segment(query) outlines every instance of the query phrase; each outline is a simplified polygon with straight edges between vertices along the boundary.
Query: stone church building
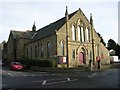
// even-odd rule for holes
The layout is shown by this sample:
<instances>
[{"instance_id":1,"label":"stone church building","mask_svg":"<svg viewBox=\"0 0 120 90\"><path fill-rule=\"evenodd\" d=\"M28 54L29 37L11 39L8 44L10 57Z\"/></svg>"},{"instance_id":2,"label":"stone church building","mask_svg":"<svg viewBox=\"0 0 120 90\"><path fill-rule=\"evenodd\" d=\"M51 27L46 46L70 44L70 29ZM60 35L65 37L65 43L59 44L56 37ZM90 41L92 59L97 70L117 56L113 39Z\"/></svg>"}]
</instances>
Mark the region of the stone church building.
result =
<instances>
[{"instance_id":1,"label":"stone church building","mask_svg":"<svg viewBox=\"0 0 120 90\"><path fill-rule=\"evenodd\" d=\"M101 60L101 64L109 63L109 58L108 53L109 53L106 47L101 43L101 39L95 30L93 22L92 14L90 14L90 20L88 19L87 18L81 9L79 9L76 11L70 14L68 14L68 11L66 6L65 17L62 18L38 30L36 30L35 22L32 28L32 31L28 30L29 31L17 31L11 30L7 44L5 49L4 52L6 52L5 58L9 60L21 59L25 57L26 58L31 59L44 60L48 59L47 60L55 59L53 58L58 57L57 61L58 63L58 67L61 67L61 64L65 64L66 67L75 67L81 65L88 65L90 60L92 60L93 64L96 64L97 62L97 57L100 56Z\"/></svg>"}]
</instances>

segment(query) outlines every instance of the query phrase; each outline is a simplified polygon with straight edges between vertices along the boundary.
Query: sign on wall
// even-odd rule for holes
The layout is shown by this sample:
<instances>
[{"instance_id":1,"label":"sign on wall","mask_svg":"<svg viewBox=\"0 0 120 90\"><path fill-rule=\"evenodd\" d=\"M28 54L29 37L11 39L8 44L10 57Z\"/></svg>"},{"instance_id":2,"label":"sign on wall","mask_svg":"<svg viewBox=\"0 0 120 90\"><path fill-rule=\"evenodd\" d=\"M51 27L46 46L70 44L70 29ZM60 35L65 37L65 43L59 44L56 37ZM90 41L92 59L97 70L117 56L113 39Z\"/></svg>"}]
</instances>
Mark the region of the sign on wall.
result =
<instances>
[{"instance_id":1,"label":"sign on wall","mask_svg":"<svg viewBox=\"0 0 120 90\"><path fill-rule=\"evenodd\" d=\"M58 56L58 64L66 64L67 63L66 56Z\"/></svg>"}]
</instances>

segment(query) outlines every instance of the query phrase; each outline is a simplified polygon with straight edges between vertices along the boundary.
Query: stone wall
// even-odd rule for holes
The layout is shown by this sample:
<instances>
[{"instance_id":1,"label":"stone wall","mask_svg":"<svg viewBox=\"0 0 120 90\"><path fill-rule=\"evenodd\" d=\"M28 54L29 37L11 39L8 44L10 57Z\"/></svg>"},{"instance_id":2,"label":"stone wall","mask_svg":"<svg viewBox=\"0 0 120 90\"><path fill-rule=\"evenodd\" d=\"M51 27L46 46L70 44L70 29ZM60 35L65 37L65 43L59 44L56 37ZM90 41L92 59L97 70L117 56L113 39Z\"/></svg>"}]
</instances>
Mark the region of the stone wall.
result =
<instances>
[{"instance_id":1,"label":"stone wall","mask_svg":"<svg viewBox=\"0 0 120 90\"><path fill-rule=\"evenodd\" d=\"M45 38L32 42L25 45L25 57L28 57L30 59L47 59L48 58L49 59L53 57L57 54L57 48L56 39L56 35L52 35L50 36ZM47 43L50 42L50 57L47 57ZM43 46L43 57L41 57L41 43ZM37 52L36 50L37 53L35 53L35 46L37 48ZM32 51L31 53L31 49L32 47ZM34 54L38 54L36 55Z\"/></svg>"}]
</instances>

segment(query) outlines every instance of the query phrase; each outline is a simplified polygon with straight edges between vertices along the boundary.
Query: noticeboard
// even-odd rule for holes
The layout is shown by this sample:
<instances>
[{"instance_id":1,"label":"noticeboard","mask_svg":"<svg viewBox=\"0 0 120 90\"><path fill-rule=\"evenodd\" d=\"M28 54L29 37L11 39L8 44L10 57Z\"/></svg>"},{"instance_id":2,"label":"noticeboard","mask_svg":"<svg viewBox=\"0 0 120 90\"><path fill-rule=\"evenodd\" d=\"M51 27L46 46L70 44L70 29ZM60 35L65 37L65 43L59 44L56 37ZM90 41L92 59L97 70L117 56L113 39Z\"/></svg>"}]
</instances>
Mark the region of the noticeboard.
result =
<instances>
[{"instance_id":1,"label":"noticeboard","mask_svg":"<svg viewBox=\"0 0 120 90\"><path fill-rule=\"evenodd\" d=\"M66 56L58 56L58 64L66 64L67 63Z\"/></svg>"}]
</instances>

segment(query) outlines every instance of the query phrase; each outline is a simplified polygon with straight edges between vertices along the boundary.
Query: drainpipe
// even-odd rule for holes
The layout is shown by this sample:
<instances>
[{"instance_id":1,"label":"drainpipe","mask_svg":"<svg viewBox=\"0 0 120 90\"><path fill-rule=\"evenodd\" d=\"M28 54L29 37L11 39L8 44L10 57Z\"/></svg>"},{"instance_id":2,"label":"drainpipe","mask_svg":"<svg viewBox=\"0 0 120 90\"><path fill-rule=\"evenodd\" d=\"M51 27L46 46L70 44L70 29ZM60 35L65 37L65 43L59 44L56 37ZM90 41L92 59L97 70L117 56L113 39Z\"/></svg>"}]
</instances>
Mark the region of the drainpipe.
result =
<instances>
[{"instance_id":1,"label":"drainpipe","mask_svg":"<svg viewBox=\"0 0 120 90\"><path fill-rule=\"evenodd\" d=\"M93 23L92 14L90 14L90 19L91 29L92 41L92 54L93 58L92 56L93 61L92 59L93 63L93 70L95 66L95 61L94 48L94 31L93 33L94 29Z\"/></svg>"},{"instance_id":2,"label":"drainpipe","mask_svg":"<svg viewBox=\"0 0 120 90\"><path fill-rule=\"evenodd\" d=\"M67 68L69 68L69 64L68 51L68 24L69 16L67 8L67 7L66 5L66 10L65 14L66 20L66 56L67 64Z\"/></svg>"}]
</instances>

